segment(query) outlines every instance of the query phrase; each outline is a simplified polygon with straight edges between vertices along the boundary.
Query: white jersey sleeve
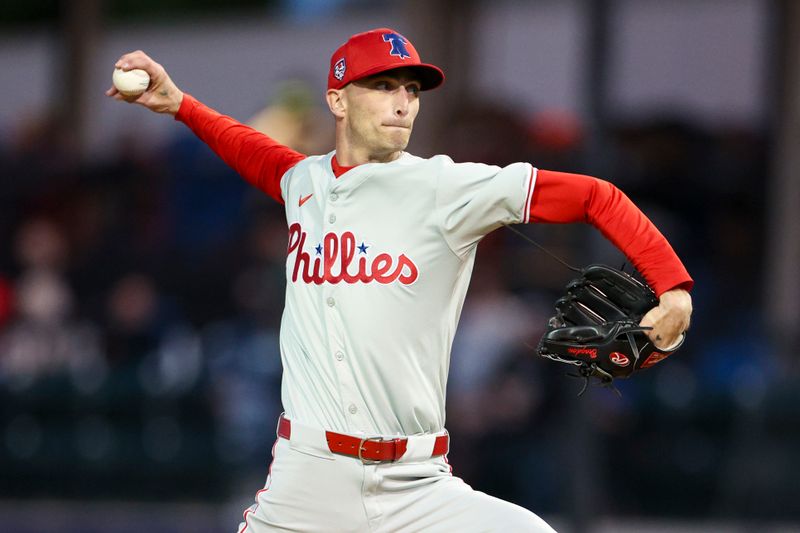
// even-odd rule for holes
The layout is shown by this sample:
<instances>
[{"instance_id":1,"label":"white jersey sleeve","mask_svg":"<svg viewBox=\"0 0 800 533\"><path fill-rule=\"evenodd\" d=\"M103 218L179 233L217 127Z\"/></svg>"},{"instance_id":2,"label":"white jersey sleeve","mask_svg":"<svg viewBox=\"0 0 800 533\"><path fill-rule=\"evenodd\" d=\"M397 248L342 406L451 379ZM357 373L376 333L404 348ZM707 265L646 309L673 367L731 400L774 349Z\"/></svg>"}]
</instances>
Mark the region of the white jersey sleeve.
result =
<instances>
[{"instance_id":1,"label":"white jersey sleeve","mask_svg":"<svg viewBox=\"0 0 800 533\"><path fill-rule=\"evenodd\" d=\"M502 225L528 222L537 169L526 163L516 163L503 167L472 163L455 163L451 161L441 167L437 185L436 204L442 226L444 237L453 252L461 258L487 234Z\"/></svg>"}]
</instances>

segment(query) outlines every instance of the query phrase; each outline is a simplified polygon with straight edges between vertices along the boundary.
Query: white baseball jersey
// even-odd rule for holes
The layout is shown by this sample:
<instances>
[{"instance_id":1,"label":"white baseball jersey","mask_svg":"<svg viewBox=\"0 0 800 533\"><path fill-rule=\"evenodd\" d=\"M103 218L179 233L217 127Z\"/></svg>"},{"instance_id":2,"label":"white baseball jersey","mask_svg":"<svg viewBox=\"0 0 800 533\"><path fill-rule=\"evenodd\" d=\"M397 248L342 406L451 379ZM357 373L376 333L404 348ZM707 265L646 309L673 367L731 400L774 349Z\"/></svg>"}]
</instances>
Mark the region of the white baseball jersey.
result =
<instances>
[{"instance_id":1,"label":"white baseball jersey","mask_svg":"<svg viewBox=\"0 0 800 533\"><path fill-rule=\"evenodd\" d=\"M455 163L445 155L426 159L404 153L394 162L362 164L335 178L331 165L332 153L303 159L280 179L289 230L286 303L282 321L280 339L283 367L282 401L288 418L337 432L373 435L410 435L442 431L445 418L445 393L450 351L472 271L477 245L483 236L502 225L528 221L537 170L524 162L503 167L469 163Z\"/></svg>"}]
</instances>

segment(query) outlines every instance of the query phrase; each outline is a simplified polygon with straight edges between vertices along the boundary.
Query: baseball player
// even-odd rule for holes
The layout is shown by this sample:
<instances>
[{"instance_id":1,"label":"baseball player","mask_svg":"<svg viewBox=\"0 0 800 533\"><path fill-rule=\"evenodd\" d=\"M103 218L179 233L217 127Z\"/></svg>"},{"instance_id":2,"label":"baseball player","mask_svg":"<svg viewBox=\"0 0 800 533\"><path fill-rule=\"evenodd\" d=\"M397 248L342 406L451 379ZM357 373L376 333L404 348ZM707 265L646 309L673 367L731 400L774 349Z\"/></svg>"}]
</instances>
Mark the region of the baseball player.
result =
<instances>
[{"instance_id":1,"label":"baseball player","mask_svg":"<svg viewBox=\"0 0 800 533\"><path fill-rule=\"evenodd\" d=\"M266 483L244 515L239 533L274 531L377 532L426 531L554 531L543 520L528 510L477 491L452 474L446 459L450 439L445 429L445 397L450 351L474 262L477 244L487 233L506 224L588 222L594 225L632 261L656 292L660 301L642 320L655 344L664 349L679 342L690 320L692 279L666 240L625 195L608 182L586 176L539 170L525 161L502 168L478 163L456 163L442 154L426 160L405 152L419 108L421 92L437 88L445 78L439 67L423 63L411 42L393 29L381 28L351 36L331 57L326 99L335 120L336 150L322 156L300 154L214 110L178 89L163 67L139 50L122 56L116 66L125 70L143 68L152 78L147 92L130 100L183 122L243 177L285 207L289 235L286 266L287 288L280 338L283 369L282 400L285 412L280 419ZM121 101L126 99L112 87L106 94Z\"/></svg>"}]
</instances>

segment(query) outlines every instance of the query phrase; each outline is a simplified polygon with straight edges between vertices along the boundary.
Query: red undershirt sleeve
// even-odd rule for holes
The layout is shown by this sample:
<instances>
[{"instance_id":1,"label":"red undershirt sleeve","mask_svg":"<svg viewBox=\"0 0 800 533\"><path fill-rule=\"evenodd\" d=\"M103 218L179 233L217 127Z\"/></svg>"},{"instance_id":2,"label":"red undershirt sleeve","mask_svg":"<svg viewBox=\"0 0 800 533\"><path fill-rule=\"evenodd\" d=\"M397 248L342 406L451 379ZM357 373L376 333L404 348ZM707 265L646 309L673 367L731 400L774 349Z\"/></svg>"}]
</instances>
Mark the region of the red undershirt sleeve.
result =
<instances>
[{"instance_id":1,"label":"red undershirt sleeve","mask_svg":"<svg viewBox=\"0 0 800 533\"><path fill-rule=\"evenodd\" d=\"M280 183L282 176L306 156L287 147L248 126L242 124L230 117L221 114L206 106L188 94L184 94L181 105L174 119L184 123L224 161L247 181L280 203L284 203L281 192Z\"/></svg>"},{"instance_id":2,"label":"red undershirt sleeve","mask_svg":"<svg viewBox=\"0 0 800 533\"><path fill-rule=\"evenodd\" d=\"M644 277L658 296L673 288L691 289L693 281L672 247L651 221L644 215L622 191L609 182L585 175L539 170L537 175L530 212L530 222L561 223L585 222L592 224L624 254Z\"/></svg>"}]
</instances>

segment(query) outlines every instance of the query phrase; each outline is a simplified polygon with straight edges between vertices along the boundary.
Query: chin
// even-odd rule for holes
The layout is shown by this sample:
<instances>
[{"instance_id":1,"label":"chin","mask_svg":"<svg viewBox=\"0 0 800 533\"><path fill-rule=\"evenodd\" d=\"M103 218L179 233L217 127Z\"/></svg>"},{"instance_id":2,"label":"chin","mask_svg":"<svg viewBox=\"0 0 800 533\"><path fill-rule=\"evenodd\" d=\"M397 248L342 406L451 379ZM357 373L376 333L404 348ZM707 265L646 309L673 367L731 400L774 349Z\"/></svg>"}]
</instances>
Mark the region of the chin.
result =
<instances>
[{"instance_id":1,"label":"chin","mask_svg":"<svg viewBox=\"0 0 800 533\"><path fill-rule=\"evenodd\" d=\"M401 133L388 140L387 147L389 147L394 151L399 151L404 150L407 146L409 142L410 138L410 133Z\"/></svg>"}]
</instances>

